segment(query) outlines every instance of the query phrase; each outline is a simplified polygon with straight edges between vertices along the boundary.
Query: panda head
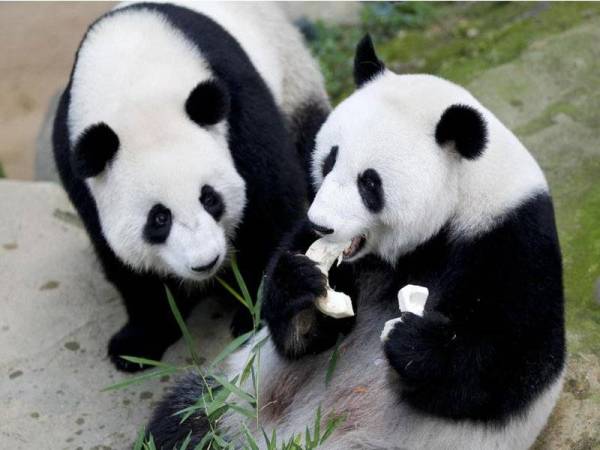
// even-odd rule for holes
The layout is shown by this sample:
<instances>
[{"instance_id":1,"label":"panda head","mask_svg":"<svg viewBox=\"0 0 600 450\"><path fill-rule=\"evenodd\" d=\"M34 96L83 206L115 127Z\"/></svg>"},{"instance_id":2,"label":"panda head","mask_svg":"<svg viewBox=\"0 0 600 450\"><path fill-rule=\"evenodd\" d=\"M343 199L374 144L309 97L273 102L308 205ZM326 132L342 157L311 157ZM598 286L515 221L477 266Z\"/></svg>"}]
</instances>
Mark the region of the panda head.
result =
<instances>
[{"instance_id":1,"label":"panda head","mask_svg":"<svg viewBox=\"0 0 600 450\"><path fill-rule=\"evenodd\" d=\"M175 275L185 280L201 281L214 275L228 258L229 244L241 219L246 199L244 181L236 170L227 142L227 116L229 108L229 97L226 87L215 79L209 79L180 94L176 93L161 105L148 105L152 96L147 92L136 101L106 113L107 119L89 125L76 137L71 162L74 174L86 182L94 197L103 234L115 254L129 266L140 271L150 271L164 275Z\"/></svg>"},{"instance_id":2,"label":"panda head","mask_svg":"<svg viewBox=\"0 0 600 450\"><path fill-rule=\"evenodd\" d=\"M351 261L373 252L391 262L437 233L455 214L459 205L460 173L462 165L477 163L487 149L487 125L478 103L467 91L445 80L429 75L397 75L386 69L376 55L370 38L366 36L357 46L354 74L358 89L332 112L317 136L312 168L318 191L307 215L318 232L330 235L330 240L353 241L345 253L347 261Z\"/></svg>"}]
</instances>

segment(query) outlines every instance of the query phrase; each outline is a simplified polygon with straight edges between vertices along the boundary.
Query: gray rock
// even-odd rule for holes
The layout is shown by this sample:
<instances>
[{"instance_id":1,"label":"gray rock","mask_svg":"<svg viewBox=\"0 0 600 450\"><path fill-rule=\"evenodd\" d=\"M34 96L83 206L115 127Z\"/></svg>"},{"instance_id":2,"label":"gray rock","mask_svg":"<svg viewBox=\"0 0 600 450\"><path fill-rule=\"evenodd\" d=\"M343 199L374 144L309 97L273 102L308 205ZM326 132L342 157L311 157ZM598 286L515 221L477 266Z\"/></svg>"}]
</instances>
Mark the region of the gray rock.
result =
<instances>
[{"instance_id":1,"label":"gray rock","mask_svg":"<svg viewBox=\"0 0 600 450\"><path fill-rule=\"evenodd\" d=\"M89 241L63 191L55 183L35 183L0 180L0 203L3 209L0 224L0 416L0 448L15 449L107 448L118 449L130 448L138 431L146 422L154 401L159 400L169 383L156 379L116 391L100 392L105 387L131 377L116 371L106 357L106 345L109 338L125 321L125 312L114 288L105 281L94 255ZM214 358L229 339L228 318L214 300L201 303L188 322L203 357ZM180 342L168 351L164 360L174 364L184 364L188 355L184 342Z\"/></svg>"},{"instance_id":2,"label":"gray rock","mask_svg":"<svg viewBox=\"0 0 600 450\"><path fill-rule=\"evenodd\" d=\"M58 182L59 178L53 157L52 146L52 133L54 120L60 97L62 90L53 95L50 99L47 111L43 120L41 128L38 133L36 140L35 169L35 179L39 181L51 181Z\"/></svg>"}]
</instances>

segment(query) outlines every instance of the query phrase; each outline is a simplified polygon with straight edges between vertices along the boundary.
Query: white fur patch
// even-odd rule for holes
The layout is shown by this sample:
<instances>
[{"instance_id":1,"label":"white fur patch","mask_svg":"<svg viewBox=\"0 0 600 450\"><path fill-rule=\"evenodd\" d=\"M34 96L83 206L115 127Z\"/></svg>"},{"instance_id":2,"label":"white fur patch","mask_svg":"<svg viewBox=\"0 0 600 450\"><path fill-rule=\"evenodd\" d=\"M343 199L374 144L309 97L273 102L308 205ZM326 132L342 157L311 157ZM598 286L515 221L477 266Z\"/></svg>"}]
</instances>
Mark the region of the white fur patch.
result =
<instances>
[{"instance_id":1,"label":"white fur patch","mask_svg":"<svg viewBox=\"0 0 600 450\"><path fill-rule=\"evenodd\" d=\"M324 87L324 80L317 63L306 48L301 35L297 28L290 23L279 6L273 2L221 2L199 1L173 1L169 2L203 14L215 21L231 34L241 46L271 91L277 103L289 117L309 99L316 100L328 107L329 103ZM122 7L136 2L125 2L118 6Z\"/></svg>"},{"instance_id":2,"label":"white fur patch","mask_svg":"<svg viewBox=\"0 0 600 450\"><path fill-rule=\"evenodd\" d=\"M486 231L508 212L536 193L548 190L545 178L535 160L512 133L465 89L443 79L429 75L399 75L386 71L345 100L333 111L317 136L312 169L319 190L309 212L310 220L330 228L344 241L362 233L368 237L364 253L374 252L393 263L399 255L410 251L439 231L442 226L449 223L455 236L470 237ZM445 109L454 104L469 105L480 111L488 124L489 144L480 158L471 161L463 159L451 147L441 149L434 137L437 124ZM369 168L375 169L381 176L385 202L383 210L378 214L369 213L361 200L356 182L358 175ZM322 164L332 147L337 145L339 149L336 164L324 180L321 171Z\"/></svg>"}]
</instances>

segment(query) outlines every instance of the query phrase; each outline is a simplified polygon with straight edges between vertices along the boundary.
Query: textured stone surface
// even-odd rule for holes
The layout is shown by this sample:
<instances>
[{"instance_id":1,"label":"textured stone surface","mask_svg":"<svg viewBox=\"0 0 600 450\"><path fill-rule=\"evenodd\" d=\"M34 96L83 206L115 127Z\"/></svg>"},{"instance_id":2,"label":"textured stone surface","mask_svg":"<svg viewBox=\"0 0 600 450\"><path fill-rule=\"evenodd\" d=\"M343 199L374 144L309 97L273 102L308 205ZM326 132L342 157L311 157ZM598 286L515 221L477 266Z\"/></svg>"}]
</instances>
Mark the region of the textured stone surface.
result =
<instances>
[{"instance_id":1,"label":"textured stone surface","mask_svg":"<svg viewBox=\"0 0 600 450\"><path fill-rule=\"evenodd\" d=\"M34 176L36 181L50 181L59 182L59 177L53 155L52 148L52 135L55 116L62 89L54 94L50 99L47 111L40 130L36 139L35 172Z\"/></svg>"},{"instance_id":2,"label":"textured stone surface","mask_svg":"<svg viewBox=\"0 0 600 450\"><path fill-rule=\"evenodd\" d=\"M154 402L159 399L169 384L167 379L156 379L117 391L101 392L107 386L132 376L115 371L106 356L106 340L125 322L125 312L115 290L104 281L87 237L61 189L56 184L7 181L0 181L0 203L2 210L0 227L0 380L0 449L51 449L130 448L140 426L144 425ZM210 358L215 356L229 337L226 316L215 301L206 301L197 308L189 322L202 356ZM185 365L188 352L181 341L167 352L165 361Z\"/></svg>"}]
</instances>

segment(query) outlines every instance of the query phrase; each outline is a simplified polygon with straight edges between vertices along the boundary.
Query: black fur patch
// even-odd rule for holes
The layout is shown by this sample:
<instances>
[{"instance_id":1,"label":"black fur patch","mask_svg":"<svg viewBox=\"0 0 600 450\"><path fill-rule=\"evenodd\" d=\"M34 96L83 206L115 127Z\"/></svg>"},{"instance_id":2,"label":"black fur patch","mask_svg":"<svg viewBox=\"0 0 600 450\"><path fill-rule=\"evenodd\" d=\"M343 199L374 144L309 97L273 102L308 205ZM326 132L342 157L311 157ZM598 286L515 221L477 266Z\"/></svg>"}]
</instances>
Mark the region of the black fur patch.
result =
<instances>
[{"instance_id":1,"label":"black fur patch","mask_svg":"<svg viewBox=\"0 0 600 450\"><path fill-rule=\"evenodd\" d=\"M162 244L167 240L172 226L172 218L170 210L161 204L156 204L151 209L148 214L146 223L143 232L144 239L151 244Z\"/></svg>"},{"instance_id":2,"label":"black fur patch","mask_svg":"<svg viewBox=\"0 0 600 450\"><path fill-rule=\"evenodd\" d=\"M79 137L73 151L71 158L71 164L73 171L79 178L83 179L96 176L102 172L108 163L115 155L119 147L119 139L115 132L106 124L102 122L97 124L89 126Z\"/></svg>"},{"instance_id":3,"label":"black fur patch","mask_svg":"<svg viewBox=\"0 0 600 450\"><path fill-rule=\"evenodd\" d=\"M208 388L219 391L213 379L207 378L205 384L202 378L194 371L185 376L178 379L176 384L160 402L153 414L146 431L146 436L153 438L157 449L171 449L180 448L189 437L189 449L196 448L200 443L202 439L210 430L210 424L205 415L202 407L182 422L183 416L179 412L196 404L202 397Z\"/></svg>"},{"instance_id":4,"label":"black fur patch","mask_svg":"<svg viewBox=\"0 0 600 450\"><path fill-rule=\"evenodd\" d=\"M374 213L378 213L383 209L384 203L384 196L381 178L376 170L369 168L359 175L357 181L358 188L363 202L368 210Z\"/></svg>"},{"instance_id":5,"label":"black fur patch","mask_svg":"<svg viewBox=\"0 0 600 450\"><path fill-rule=\"evenodd\" d=\"M381 73L385 70L385 66L382 61L378 59L370 35L366 34L357 45L354 62L354 78L356 86L360 87Z\"/></svg>"},{"instance_id":6,"label":"black fur patch","mask_svg":"<svg viewBox=\"0 0 600 450\"><path fill-rule=\"evenodd\" d=\"M337 145L332 147L329 153L322 163L322 176L325 177L330 173L334 166L337 158L339 148Z\"/></svg>"},{"instance_id":7,"label":"black fur patch","mask_svg":"<svg viewBox=\"0 0 600 450\"><path fill-rule=\"evenodd\" d=\"M225 205L222 197L220 193L215 190L212 186L208 185L204 185L201 190L201 194L199 198L200 202L208 213L218 222L224 213L225 209Z\"/></svg>"},{"instance_id":8,"label":"black fur patch","mask_svg":"<svg viewBox=\"0 0 600 450\"><path fill-rule=\"evenodd\" d=\"M430 288L423 318L406 312L389 335L384 348L390 364L402 378L404 400L417 409L426 413L457 420L492 421L502 423L524 411L531 401L554 381L564 366L565 348L562 273L561 260L551 200L547 193L541 193L511 212L492 230L475 239L452 240L445 231L397 261L394 271L395 282L389 286L388 296L390 304L396 304L398 289L409 283Z\"/></svg>"},{"instance_id":9,"label":"black fur patch","mask_svg":"<svg viewBox=\"0 0 600 450\"><path fill-rule=\"evenodd\" d=\"M446 109L436 127L435 138L440 146L449 142L453 142L457 151L464 157L468 159L475 159L480 156L483 152L487 143L487 126L481 114L475 108L465 105L455 104Z\"/></svg>"},{"instance_id":10,"label":"black fur patch","mask_svg":"<svg viewBox=\"0 0 600 450\"><path fill-rule=\"evenodd\" d=\"M223 120L228 114L230 107L230 99L229 94L225 86L217 80L212 79L199 83L191 92L186 102L185 107L187 113L191 120L201 126L207 126L214 125Z\"/></svg>"},{"instance_id":11,"label":"black fur patch","mask_svg":"<svg viewBox=\"0 0 600 450\"><path fill-rule=\"evenodd\" d=\"M312 200L315 194L314 185L311 168L312 164L312 157L315 146L315 137L328 115L330 110L329 105L321 100L314 101L308 101L294 113L290 120L290 127L295 141L298 154L301 159L308 187L310 191L309 199Z\"/></svg>"}]
</instances>

